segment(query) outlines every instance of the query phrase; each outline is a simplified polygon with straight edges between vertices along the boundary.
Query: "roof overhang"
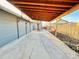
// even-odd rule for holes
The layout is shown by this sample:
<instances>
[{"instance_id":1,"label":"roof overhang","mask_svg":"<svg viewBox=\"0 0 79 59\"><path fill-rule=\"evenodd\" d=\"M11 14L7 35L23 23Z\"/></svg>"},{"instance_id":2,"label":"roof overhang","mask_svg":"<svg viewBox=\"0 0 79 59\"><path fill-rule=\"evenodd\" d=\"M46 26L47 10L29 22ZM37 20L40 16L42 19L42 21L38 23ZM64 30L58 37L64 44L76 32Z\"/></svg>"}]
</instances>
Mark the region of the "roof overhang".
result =
<instances>
[{"instance_id":1,"label":"roof overhang","mask_svg":"<svg viewBox=\"0 0 79 59\"><path fill-rule=\"evenodd\" d=\"M33 19L37 20L46 21L50 21L54 19L57 19L61 17L60 15L63 15L63 13L67 13L67 14L70 12L66 12L69 10L75 6L75 5L79 3L79 0L9 0L10 2L22 11L26 14Z\"/></svg>"}]
</instances>

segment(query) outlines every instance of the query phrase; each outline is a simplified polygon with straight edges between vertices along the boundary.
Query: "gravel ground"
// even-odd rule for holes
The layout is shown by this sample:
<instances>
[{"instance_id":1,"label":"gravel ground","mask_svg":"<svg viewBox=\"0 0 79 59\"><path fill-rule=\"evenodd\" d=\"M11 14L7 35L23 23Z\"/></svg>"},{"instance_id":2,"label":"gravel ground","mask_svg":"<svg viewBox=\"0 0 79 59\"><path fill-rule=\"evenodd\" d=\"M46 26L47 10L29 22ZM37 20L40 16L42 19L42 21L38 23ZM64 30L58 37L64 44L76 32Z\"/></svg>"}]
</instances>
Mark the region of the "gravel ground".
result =
<instances>
[{"instance_id":1,"label":"gravel ground","mask_svg":"<svg viewBox=\"0 0 79 59\"><path fill-rule=\"evenodd\" d=\"M57 37L65 43L71 48L77 52L78 54L79 52L79 39L77 39L70 37L67 35L61 33L57 33ZM52 34L54 34L53 32Z\"/></svg>"}]
</instances>

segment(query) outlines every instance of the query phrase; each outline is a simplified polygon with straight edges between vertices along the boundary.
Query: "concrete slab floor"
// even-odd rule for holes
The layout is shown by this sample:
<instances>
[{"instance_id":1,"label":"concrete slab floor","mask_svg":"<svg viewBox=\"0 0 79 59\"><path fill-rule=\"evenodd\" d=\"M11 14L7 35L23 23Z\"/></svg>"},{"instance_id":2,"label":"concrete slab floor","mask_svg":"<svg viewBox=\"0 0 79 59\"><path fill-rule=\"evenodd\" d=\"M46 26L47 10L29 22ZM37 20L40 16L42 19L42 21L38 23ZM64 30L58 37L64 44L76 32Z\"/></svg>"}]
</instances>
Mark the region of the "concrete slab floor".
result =
<instances>
[{"instance_id":1,"label":"concrete slab floor","mask_svg":"<svg viewBox=\"0 0 79 59\"><path fill-rule=\"evenodd\" d=\"M28 39L26 43L26 47L24 57L23 55L23 59L79 59L79 54L78 54L74 51L71 49L61 41L57 38L48 32L44 30L42 31L37 31L31 32L31 33L27 35L27 39Z\"/></svg>"},{"instance_id":2,"label":"concrete slab floor","mask_svg":"<svg viewBox=\"0 0 79 59\"><path fill-rule=\"evenodd\" d=\"M18 39L13 42L6 45L2 48L0 48L0 59L79 59L79 54L78 54L74 51L71 49L65 44L53 35L47 31L43 30L44 31L34 31L24 36L19 39Z\"/></svg>"}]
</instances>

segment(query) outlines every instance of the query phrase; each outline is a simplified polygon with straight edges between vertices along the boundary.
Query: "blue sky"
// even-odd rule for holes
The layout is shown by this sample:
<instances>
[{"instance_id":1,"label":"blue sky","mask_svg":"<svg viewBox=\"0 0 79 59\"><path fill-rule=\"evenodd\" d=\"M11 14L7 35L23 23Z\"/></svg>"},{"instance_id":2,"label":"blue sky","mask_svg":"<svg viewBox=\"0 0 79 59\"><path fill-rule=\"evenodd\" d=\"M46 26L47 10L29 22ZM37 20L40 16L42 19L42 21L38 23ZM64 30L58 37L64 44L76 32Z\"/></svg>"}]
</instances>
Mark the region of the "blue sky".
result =
<instances>
[{"instance_id":1,"label":"blue sky","mask_svg":"<svg viewBox=\"0 0 79 59\"><path fill-rule=\"evenodd\" d=\"M73 12L61 18L61 19L66 20L70 22L79 22L79 10L77 10Z\"/></svg>"}]
</instances>

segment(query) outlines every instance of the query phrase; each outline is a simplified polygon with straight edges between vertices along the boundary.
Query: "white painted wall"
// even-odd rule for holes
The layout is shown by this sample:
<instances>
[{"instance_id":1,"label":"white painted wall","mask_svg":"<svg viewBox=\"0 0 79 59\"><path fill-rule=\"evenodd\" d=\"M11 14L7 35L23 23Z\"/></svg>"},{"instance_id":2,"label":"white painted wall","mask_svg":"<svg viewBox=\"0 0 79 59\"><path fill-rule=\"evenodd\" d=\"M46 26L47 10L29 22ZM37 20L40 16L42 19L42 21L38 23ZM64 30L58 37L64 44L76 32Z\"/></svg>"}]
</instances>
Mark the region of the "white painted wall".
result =
<instances>
[{"instance_id":1,"label":"white painted wall","mask_svg":"<svg viewBox=\"0 0 79 59\"><path fill-rule=\"evenodd\" d=\"M32 30L37 30L37 23L32 23Z\"/></svg>"},{"instance_id":2,"label":"white painted wall","mask_svg":"<svg viewBox=\"0 0 79 59\"><path fill-rule=\"evenodd\" d=\"M1 47L12 41L17 39L18 37L18 33L16 33L19 32L19 37L20 37L26 34L26 30L28 34L29 33L33 30L33 24L30 24L28 21L26 25L25 26L25 21L23 19L19 18L16 16L5 11L1 10L0 11L0 47ZM17 20L19 20L18 23L18 31L17 30ZM37 27L37 24L34 26Z\"/></svg>"},{"instance_id":3,"label":"white painted wall","mask_svg":"<svg viewBox=\"0 0 79 59\"><path fill-rule=\"evenodd\" d=\"M15 39L17 39L17 25L16 21L17 17L4 11L0 10L0 47L11 41Z\"/></svg>"},{"instance_id":4,"label":"white painted wall","mask_svg":"<svg viewBox=\"0 0 79 59\"><path fill-rule=\"evenodd\" d=\"M26 34L26 32L25 21L21 19L20 19L18 23L19 31L19 35L20 37Z\"/></svg>"},{"instance_id":5,"label":"white painted wall","mask_svg":"<svg viewBox=\"0 0 79 59\"><path fill-rule=\"evenodd\" d=\"M31 26L29 22L27 22L27 33L30 33L31 31Z\"/></svg>"}]
</instances>

